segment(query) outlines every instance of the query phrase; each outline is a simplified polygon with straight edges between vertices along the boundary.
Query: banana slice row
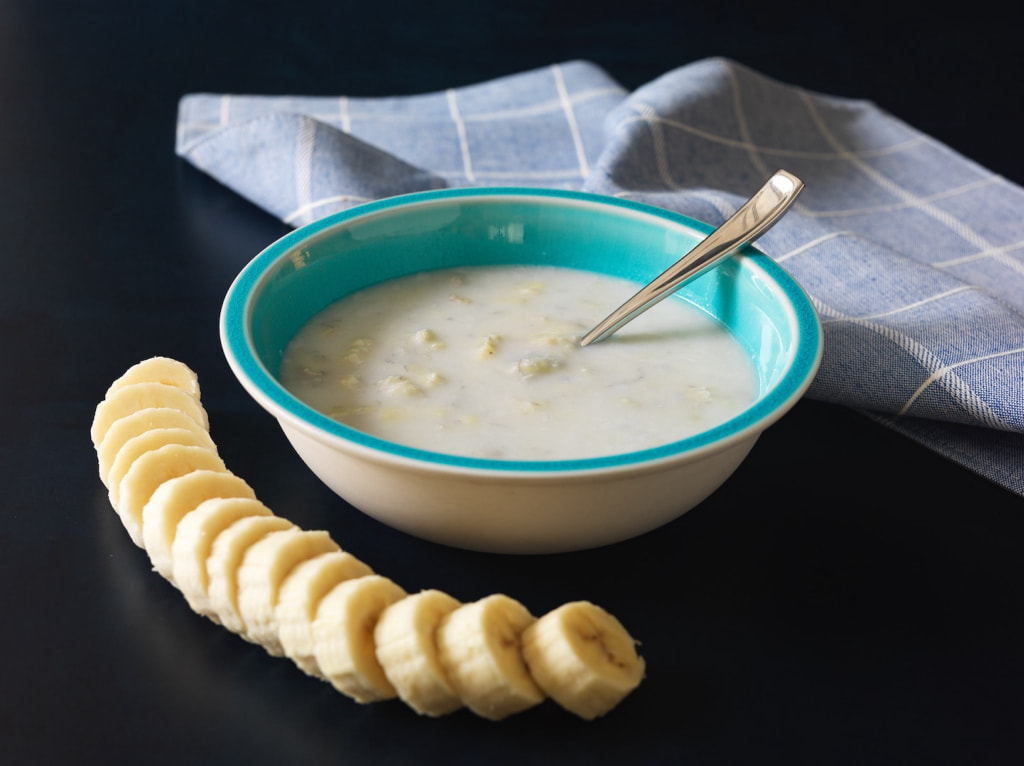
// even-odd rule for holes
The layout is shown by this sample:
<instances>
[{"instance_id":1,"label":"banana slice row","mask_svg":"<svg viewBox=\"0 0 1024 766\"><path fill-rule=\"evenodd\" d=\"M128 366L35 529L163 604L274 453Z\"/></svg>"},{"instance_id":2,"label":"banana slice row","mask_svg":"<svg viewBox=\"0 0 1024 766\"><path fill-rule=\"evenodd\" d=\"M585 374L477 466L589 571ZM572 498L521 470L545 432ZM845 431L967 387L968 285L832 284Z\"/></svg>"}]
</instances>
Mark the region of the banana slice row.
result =
<instances>
[{"instance_id":1,"label":"banana slice row","mask_svg":"<svg viewBox=\"0 0 1024 766\"><path fill-rule=\"evenodd\" d=\"M614 616L586 600L567 603L538 618L512 597L497 593L467 604L433 588L411 594L339 546L326 531L302 529L274 513L259 500L250 485L227 469L209 433L209 418L201 403L198 376L184 364L168 357L154 357L135 364L111 384L95 412L90 434L98 459L100 478L130 538L148 553L154 569L180 590L193 610L328 683L360 704L398 698L421 715L437 717L465 708L486 719L498 721L550 699L587 721L608 713L643 681L645 664L628 632Z\"/></svg>"}]
</instances>

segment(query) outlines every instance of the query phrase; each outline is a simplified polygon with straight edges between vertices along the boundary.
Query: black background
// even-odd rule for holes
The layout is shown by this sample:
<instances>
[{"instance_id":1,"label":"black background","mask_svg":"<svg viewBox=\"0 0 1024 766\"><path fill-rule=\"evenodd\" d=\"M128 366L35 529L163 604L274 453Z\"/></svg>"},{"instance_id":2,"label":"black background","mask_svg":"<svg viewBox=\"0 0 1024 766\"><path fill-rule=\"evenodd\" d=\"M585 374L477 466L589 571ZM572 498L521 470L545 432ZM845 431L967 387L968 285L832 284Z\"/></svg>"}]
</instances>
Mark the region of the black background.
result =
<instances>
[{"instance_id":1,"label":"black background","mask_svg":"<svg viewBox=\"0 0 1024 766\"><path fill-rule=\"evenodd\" d=\"M806 400L765 434L746 463L716 495L679 520L647 536L601 550L545 557L505 557L454 550L410 538L359 515L309 476L273 422L240 390L220 353L216 319L225 289L246 261L289 229L177 159L173 152L177 99L186 92L400 95L439 90L577 58L593 60L630 90L693 59L725 55L778 79L834 95L868 99L1016 183L1024 182L1018 26L983 5L793 5L630 1L615 6L581 2L269 2L265 0L0 0L0 608L0 763L359 763L1012 764L1024 756L1024 622L1021 572L1024 502L849 410ZM131 364L155 354L177 357L199 372L215 441L227 463L272 509L304 527L328 529L343 546L409 590L435 586L466 600L503 590L539 614L569 599L588 598L609 608L641 640L650 673L640 689L604 720L585 724L549 703L496 725L462 712L437 720L421 718L398 702L361 706L193 613L128 538L106 499L87 432L94 408L109 383Z\"/></svg>"}]
</instances>

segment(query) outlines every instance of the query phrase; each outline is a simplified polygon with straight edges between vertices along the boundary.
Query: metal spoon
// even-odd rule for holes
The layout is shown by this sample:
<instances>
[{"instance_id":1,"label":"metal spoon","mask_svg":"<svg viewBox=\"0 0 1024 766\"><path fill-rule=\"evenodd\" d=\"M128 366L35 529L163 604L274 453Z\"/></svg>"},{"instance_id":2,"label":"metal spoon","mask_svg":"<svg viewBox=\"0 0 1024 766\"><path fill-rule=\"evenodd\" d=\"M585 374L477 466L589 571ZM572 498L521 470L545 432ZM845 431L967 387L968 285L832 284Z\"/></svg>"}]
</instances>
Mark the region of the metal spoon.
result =
<instances>
[{"instance_id":1,"label":"metal spoon","mask_svg":"<svg viewBox=\"0 0 1024 766\"><path fill-rule=\"evenodd\" d=\"M805 185L801 180L785 170L777 170L753 196L719 227L676 262L583 336L580 341L582 347L606 338L739 247L754 240L774 224L787 210Z\"/></svg>"}]
</instances>

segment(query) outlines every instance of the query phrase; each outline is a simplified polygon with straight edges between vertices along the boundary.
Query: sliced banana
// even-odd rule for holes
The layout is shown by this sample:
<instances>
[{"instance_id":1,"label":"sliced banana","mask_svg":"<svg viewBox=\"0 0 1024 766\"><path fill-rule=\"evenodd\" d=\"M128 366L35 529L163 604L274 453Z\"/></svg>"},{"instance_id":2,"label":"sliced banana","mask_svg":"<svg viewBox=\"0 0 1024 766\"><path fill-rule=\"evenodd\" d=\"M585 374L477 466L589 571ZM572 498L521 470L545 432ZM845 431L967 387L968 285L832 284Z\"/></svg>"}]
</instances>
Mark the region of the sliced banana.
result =
<instances>
[{"instance_id":1,"label":"sliced banana","mask_svg":"<svg viewBox=\"0 0 1024 766\"><path fill-rule=\"evenodd\" d=\"M305 672L321 678L360 704L399 697L421 715L440 716L463 707L495 722L540 703L547 697L587 721L606 714L641 683L646 668L634 641L615 617L587 601L570 602L537 619L520 602L500 593L466 604L436 589L411 595L338 546L325 531L304 531L262 504L247 483L227 470L209 434L209 419L200 401L198 377L186 365L164 356L137 363L111 384L95 412L89 433L97 452L100 477L132 541L146 549L156 570L178 587L194 610L275 654L289 657Z\"/></svg>"},{"instance_id":2,"label":"sliced banana","mask_svg":"<svg viewBox=\"0 0 1024 766\"><path fill-rule=\"evenodd\" d=\"M202 469L227 471L226 466L216 452L206 447L176 444L168 444L144 453L135 460L119 483L119 497L116 509L133 542L144 548L142 509L159 486L169 479Z\"/></svg>"},{"instance_id":3,"label":"sliced banana","mask_svg":"<svg viewBox=\"0 0 1024 766\"><path fill-rule=\"evenodd\" d=\"M418 713L434 717L444 715L462 707L462 700L452 686L440 661L435 635L442 619L462 605L457 599L441 591L432 589L422 591L395 602L386 608L377 622L374 633L377 658L385 673L400 698Z\"/></svg>"},{"instance_id":4,"label":"sliced banana","mask_svg":"<svg viewBox=\"0 0 1024 766\"><path fill-rule=\"evenodd\" d=\"M440 662L452 686L467 707L481 717L497 721L536 705L545 700L545 694L531 676L521 654L521 633L537 619L521 603L504 594L494 594L474 602L460 606L442 620L436 635Z\"/></svg>"},{"instance_id":5,"label":"sliced banana","mask_svg":"<svg viewBox=\"0 0 1024 766\"><path fill-rule=\"evenodd\" d=\"M365 563L346 551L338 550L321 554L298 564L282 583L274 615L278 626L278 637L285 655L307 674L324 679L315 656L312 626L320 601L334 586L344 581L373 574L372 569Z\"/></svg>"},{"instance_id":6,"label":"sliced banana","mask_svg":"<svg viewBox=\"0 0 1024 766\"><path fill-rule=\"evenodd\" d=\"M218 621L226 628L241 635L245 636L245 624L238 607L238 570L248 547L272 532L296 527L291 522L278 516L271 515L241 518L219 533L214 541L206 564L208 579L207 595L210 608Z\"/></svg>"},{"instance_id":7,"label":"sliced banana","mask_svg":"<svg viewBox=\"0 0 1024 766\"><path fill-rule=\"evenodd\" d=\"M118 453L127 441L148 431L165 428L175 428L201 432L209 437L208 431L182 410L166 407L155 407L142 409L118 419L111 424L97 449L97 453L100 477L106 487L110 486L108 475L111 466Z\"/></svg>"},{"instance_id":8,"label":"sliced banana","mask_svg":"<svg viewBox=\"0 0 1024 766\"><path fill-rule=\"evenodd\" d=\"M156 428L148 430L127 440L118 451L108 473L108 492L111 505L116 508L119 504L120 490L120 483L137 458L148 452L168 444L176 444L192 446L200 446L216 453L216 447L209 434L204 429L176 428Z\"/></svg>"},{"instance_id":9,"label":"sliced banana","mask_svg":"<svg viewBox=\"0 0 1024 766\"><path fill-rule=\"evenodd\" d=\"M106 396L121 387L139 382L156 382L174 386L180 388L196 398L200 398L200 388L197 374L183 363L173 358L157 356L139 362L131 366L109 386Z\"/></svg>"},{"instance_id":10,"label":"sliced banana","mask_svg":"<svg viewBox=\"0 0 1024 766\"><path fill-rule=\"evenodd\" d=\"M568 602L546 614L524 630L522 636L522 653L531 674L541 688L563 708L587 720L606 714L638 686L644 677L645 663L637 654L635 641L615 617L600 607L585 601Z\"/></svg>"},{"instance_id":11,"label":"sliced banana","mask_svg":"<svg viewBox=\"0 0 1024 766\"><path fill-rule=\"evenodd\" d=\"M174 583L172 547L180 521L206 499L238 497L256 499L255 491L242 479L228 471L201 469L167 480L158 487L142 509L142 527L143 545L155 570L170 581Z\"/></svg>"},{"instance_id":12,"label":"sliced banana","mask_svg":"<svg viewBox=\"0 0 1024 766\"><path fill-rule=\"evenodd\" d=\"M209 586L208 560L211 554L214 542L221 533L239 519L258 516L267 517L273 516L272 510L258 500L239 497L226 498L212 498L204 501L182 519L178 526L171 548L173 582L185 597L191 608L197 613L219 622L216 610L211 606L208 592Z\"/></svg>"},{"instance_id":13,"label":"sliced banana","mask_svg":"<svg viewBox=\"0 0 1024 766\"><path fill-rule=\"evenodd\" d=\"M237 595L238 611L245 625L245 637L261 645L273 656L282 656L284 652L279 638L275 611L281 585L289 573L301 562L323 553L341 550L326 531L293 528L272 532L249 547L245 553L237 572Z\"/></svg>"},{"instance_id":14,"label":"sliced banana","mask_svg":"<svg viewBox=\"0 0 1024 766\"><path fill-rule=\"evenodd\" d=\"M312 628L316 661L325 678L338 690L360 703L367 703L396 697L397 693L386 676L375 654L374 631L377 620L386 607L406 596L406 591L389 579L377 573L339 583L321 599Z\"/></svg>"},{"instance_id":15,"label":"sliced banana","mask_svg":"<svg viewBox=\"0 0 1024 766\"><path fill-rule=\"evenodd\" d=\"M142 382L123 385L113 391L97 405L90 430L90 434L94 448L101 443L108 430L115 421L138 410L157 407L165 407L179 409L189 415L205 429L209 428L208 416L199 399L177 386L154 382Z\"/></svg>"}]
</instances>

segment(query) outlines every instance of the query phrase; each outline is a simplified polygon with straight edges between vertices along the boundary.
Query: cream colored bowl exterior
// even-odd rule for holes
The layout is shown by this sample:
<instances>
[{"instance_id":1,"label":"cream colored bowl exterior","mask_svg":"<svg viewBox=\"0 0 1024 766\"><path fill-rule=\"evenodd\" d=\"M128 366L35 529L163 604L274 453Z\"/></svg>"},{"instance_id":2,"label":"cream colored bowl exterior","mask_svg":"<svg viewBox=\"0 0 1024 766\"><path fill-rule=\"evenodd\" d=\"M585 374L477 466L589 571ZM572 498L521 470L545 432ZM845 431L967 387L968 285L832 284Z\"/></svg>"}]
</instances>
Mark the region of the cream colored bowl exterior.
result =
<instances>
[{"instance_id":1,"label":"cream colored bowl exterior","mask_svg":"<svg viewBox=\"0 0 1024 766\"><path fill-rule=\"evenodd\" d=\"M446 468L441 470L413 461L372 452L344 442L327 443L284 420L278 420L286 436L305 463L331 489L355 507L387 525L422 538L457 547L496 553L533 554L564 552L591 548L625 540L657 528L687 512L715 491L740 465L758 438L757 432L696 458L674 458L630 467L581 472L527 475Z\"/></svg>"}]
</instances>

